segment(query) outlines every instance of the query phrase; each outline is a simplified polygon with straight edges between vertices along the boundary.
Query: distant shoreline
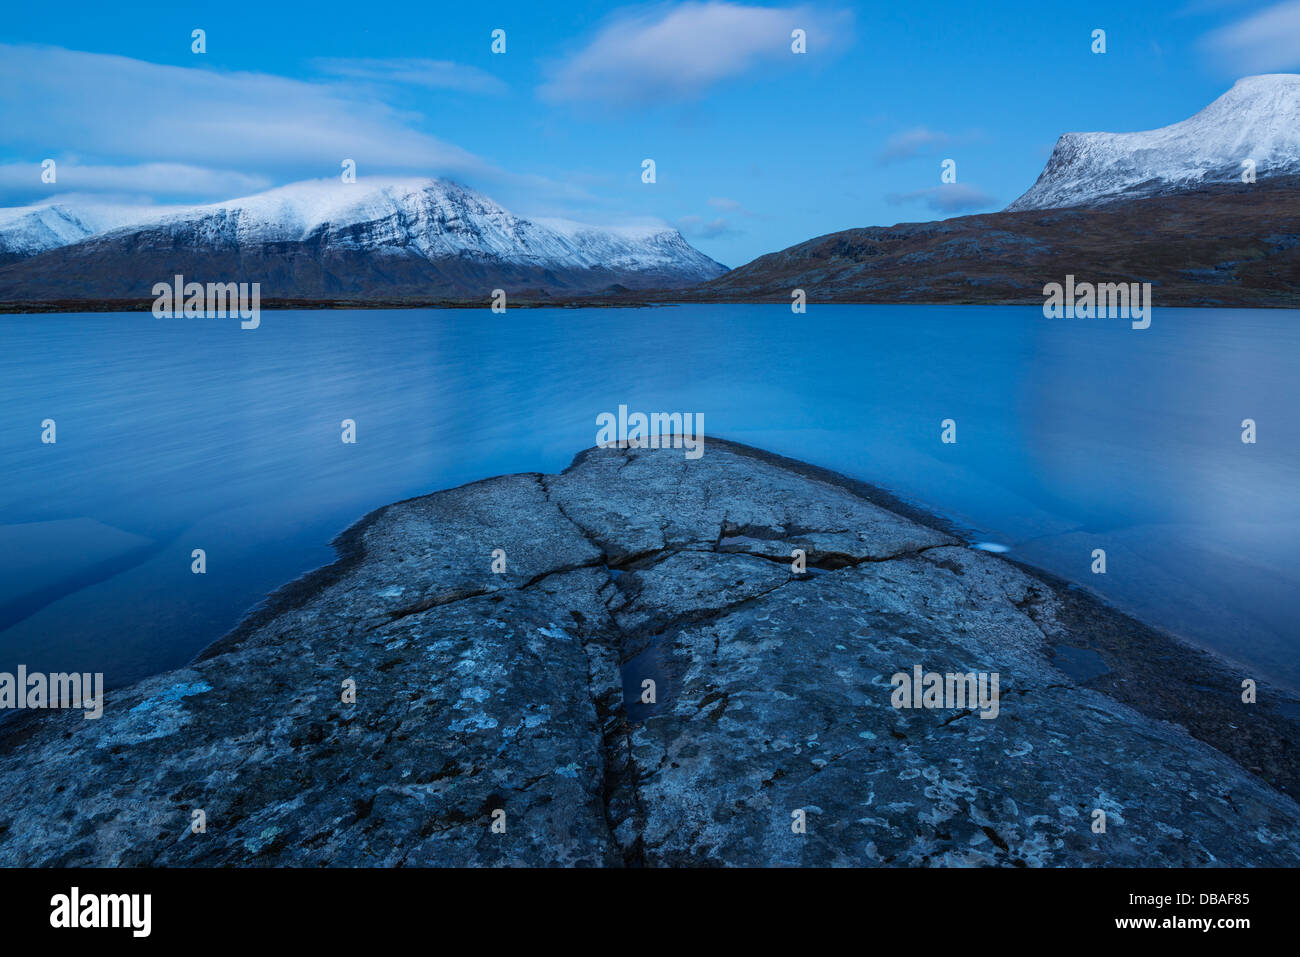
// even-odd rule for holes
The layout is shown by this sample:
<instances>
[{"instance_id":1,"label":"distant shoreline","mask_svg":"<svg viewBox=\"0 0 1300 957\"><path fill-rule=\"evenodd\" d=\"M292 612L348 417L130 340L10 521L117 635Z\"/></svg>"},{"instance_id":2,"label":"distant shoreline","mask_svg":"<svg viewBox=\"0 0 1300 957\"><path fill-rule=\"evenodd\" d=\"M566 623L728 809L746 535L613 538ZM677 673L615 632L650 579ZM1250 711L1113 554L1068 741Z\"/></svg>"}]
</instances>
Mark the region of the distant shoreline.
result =
<instances>
[{"instance_id":1,"label":"distant shoreline","mask_svg":"<svg viewBox=\"0 0 1300 957\"><path fill-rule=\"evenodd\" d=\"M573 309L648 308L688 305L776 305L789 307L789 299L769 297L746 298L653 296L645 298L630 297L553 299L509 299L509 310L554 308ZM268 299L261 303L261 311L459 310L490 309L490 300L312 300ZM154 299L112 300L37 302L0 302L0 315L25 315L103 313L151 313ZM824 300L809 299L808 307L835 306L1043 306L1043 297L1014 299L970 298L927 300L867 299L835 298ZM1154 308L1300 310L1299 299L1294 303L1196 301L1180 302L1157 302Z\"/></svg>"},{"instance_id":2,"label":"distant shoreline","mask_svg":"<svg viewBox=\"0 0 1300 957\"><path fill-rule=\"evenodd\" d=\"M852 228L813 238L757 258L702 283L692 276L643 275L625 282L613 274L519 275L503 267L485 267L480 274L444 276L418 257L404 259L414 271L394 277L381 272L369 254L323 260L309 244L293 247L311 266L299 275L288 252L261 252L251 259L225 259L203 248L150 257L127 250L80 258L56 250L0 265L0 313L151 311L154 298L123 293L152 288L156 279L182 273L260 283L262 310L488 308L494 288L506 290L507 308L611 308L674 304L791 304L794 290L803 290L808 305L1043 305L1045 285L1074 276L1089 282L1150 283L1154 308L1300 308L1300 176L1276 178L1259 185L1224 184L1100 205L966 215L935 221Z\"/></svg>"}]
</instances>

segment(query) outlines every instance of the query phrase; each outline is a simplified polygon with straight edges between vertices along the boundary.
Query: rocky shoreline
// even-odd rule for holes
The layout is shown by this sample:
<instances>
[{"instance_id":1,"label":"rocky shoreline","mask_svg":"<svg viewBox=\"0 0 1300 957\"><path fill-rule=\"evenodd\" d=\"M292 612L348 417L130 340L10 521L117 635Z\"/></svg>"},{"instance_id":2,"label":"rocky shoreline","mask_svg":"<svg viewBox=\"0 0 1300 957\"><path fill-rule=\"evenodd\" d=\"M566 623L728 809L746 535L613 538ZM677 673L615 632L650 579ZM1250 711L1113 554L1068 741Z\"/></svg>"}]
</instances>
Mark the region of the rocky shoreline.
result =
<instances>
[{"instance_id":1,"label":"rocky shoreline","mask_svg":"<svg viewBox=\"0 0 1300 957\"><path fill-rule=\"evenodd\" d=\"M7 865L407 866L494 865L1293 866L1300 862L1295 700L1263 687L1257 705L1240 702L1241 677L1229 665L1136 622L1060 581L966 546L951 528L865 484L737 444L711 439L705 456L691 462L678 450L587 450L564 473L503 476L393 504L371 514L338 538L339 561L282 589L190 666L108 694L101 720L54 712L12 723L0 733L0 863ZM924 672L998 675L996 718L975 707L895 708L890 676ZM806 554L807 571L792 569L794 550Z\"/></svg>"}]
</instances>

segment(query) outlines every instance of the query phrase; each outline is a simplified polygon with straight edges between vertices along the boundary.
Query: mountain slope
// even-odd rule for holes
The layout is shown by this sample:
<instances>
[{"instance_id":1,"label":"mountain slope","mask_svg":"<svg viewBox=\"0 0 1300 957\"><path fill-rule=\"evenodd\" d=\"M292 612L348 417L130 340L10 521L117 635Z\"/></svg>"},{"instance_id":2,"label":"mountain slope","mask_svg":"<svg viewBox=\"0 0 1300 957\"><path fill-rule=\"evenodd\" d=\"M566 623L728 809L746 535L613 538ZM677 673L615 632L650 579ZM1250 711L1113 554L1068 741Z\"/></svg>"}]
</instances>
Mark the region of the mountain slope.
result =
<instances>
[{"instance_id":1,"label":"mountain slope","mask_svg":"<svg viewBox=\"0 0 1300 957\"><path fill-rule=\"evenodd\" d=\"M80 241L111 229L147 219L157 211L148 207L85 203L67 200L23 207L0 209L0 263L12 262Z\"/></svg>"},{"instance_id":2,"label":"mountain slope","mask_svg":"<svg viewBox=\"0 0 1300 957\"><path fill-rule=\"evenodd\" d=\"M1211 305L1300 306L1300 74L1247 77L1190 119L1159 130L1124 134L1065 134L1035 185L1003 212L930 222L848 230L820 237L762 257L674 298L702 300L790 300L792 289L804 288L810 302L1043 303L1043 285L1073 276L1091 282L1150 282L1155 305ZM1255 160L1256 183L1243 183L1241 161Z\"/></svg>"},{"instance_id":3,"label":"mountain slope","mask_svg":"<svg viewBox=\"0 0 1300 957\"><path fill-rule=\"evenodd\" d=\"M719 276L726 269L689 245L674 229L659 227L607 229L557 221L533 221L516 216L480 194L451 182L423 179L368 180L365 185L326 181L299 183L241 199L185 209L49 249L0 268L0 300L69 300L147 298L154 283L180 273L195 281L261 282L263 299L364 298L488 298L494 288L576 294L597 291L617 285L629 288L674 288Z\"/></svg>"},{"instance_id":4,"label":"mountain slope","mask_svg":"<svg viewBox=\"0 0 1300 957\"><path fill-rule=\"evenodd\" d=\"M1007 207L1007 212L1101 204L1217 184L1240 182L1245 159L1255 160L1257 178L1300 174L1300 74L1274 74L1242 78L1228 91L1191 118L1157 130L1129 133L1066 133L1059 140L1040 177L1027 192Z\"/></svg>"},{"instance_id":5,"label":"mountain slope","mask_svg":"<svg viewBox=\"0 0 1300 957\"><path fill-rule=\"evenodd\" d=\"M1094 282L1152 282L1155 306L1206 305L1300 306L1300 176L1224 186L1099 206L986 214L940 221L848 230L820 237L762 257L672 299L700 301L766 300L790 303L792 289L804 288L809 302L1043 303L1043 285L1072 275Z\"/></svg>"}]
</instances>

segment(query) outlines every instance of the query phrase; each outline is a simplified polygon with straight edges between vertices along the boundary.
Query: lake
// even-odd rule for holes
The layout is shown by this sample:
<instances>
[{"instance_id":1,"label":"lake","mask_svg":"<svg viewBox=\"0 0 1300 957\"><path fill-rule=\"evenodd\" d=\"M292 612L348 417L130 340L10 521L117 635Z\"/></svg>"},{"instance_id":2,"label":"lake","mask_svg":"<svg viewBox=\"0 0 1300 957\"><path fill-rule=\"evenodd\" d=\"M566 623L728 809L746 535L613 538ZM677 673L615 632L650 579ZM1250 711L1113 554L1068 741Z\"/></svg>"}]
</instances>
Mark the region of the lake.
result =
<instances>
[{"instance_id":1,"label":"lake","mask_svg":"<svg viewBox=\"0 0 1300 957\"><path fill-rule=\"evenodd\" d=\"M434 310L266 312L257 330L241 331L237 320L157 319L147 313L0 317L0 670L103 671L110 687L184 664L273 589L333 559L328 540L374 507L505 472L560 470L595 440L598 414L629 410L697 413L708 436L734 439L872 482L957 523L975 541L1005 546L1009 556L1055 572L1143 619L1242 663L1243 674L1300 689L1300 401L1300 311L1158 308L1146 331L1119 320L1048 320L1037 307L812 306L801 316L784 306L694 305L638 309ZM206 551L206 575L191 574L192 550ZM356 421L356 444L341 442L343 419ZM1242 421L1256 422L1257 443L1242 443ZM956 443L940 442L945 418L956 423ZM40 441L45 419L56 421L56 443ZM1106 574L1091 571L1098 548L1106 550Z\"/></svg>"}]
</instances>

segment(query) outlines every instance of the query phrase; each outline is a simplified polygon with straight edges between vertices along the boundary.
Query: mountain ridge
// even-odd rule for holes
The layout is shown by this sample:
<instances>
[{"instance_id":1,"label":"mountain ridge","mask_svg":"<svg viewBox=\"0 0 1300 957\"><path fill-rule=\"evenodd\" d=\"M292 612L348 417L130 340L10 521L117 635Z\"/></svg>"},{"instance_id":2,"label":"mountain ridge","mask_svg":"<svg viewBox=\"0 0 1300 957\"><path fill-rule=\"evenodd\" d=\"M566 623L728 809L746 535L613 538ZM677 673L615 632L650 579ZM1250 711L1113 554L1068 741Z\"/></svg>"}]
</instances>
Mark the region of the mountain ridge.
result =
<instances>
[{"instance_id":1,"label":"mountain ridge","mask_svg":"<svg viewBox=\"0 0 1300 957\"><path fill-rule=\"evenodd\" d=\"M1139 133L1066 133L1031 189L1003 211L922 223L852 229L815 237L728 271L668 227L595 227L558 219L523 219L470 189L442 180L369 180L366 187L311 180L232 201L185 209L76 240L77 231L92 227L68 210L0 211L0 300L5 311L146 300L154 283L180 272L191 279L261 282L263 301L297 306L454 305L484 301L499 287L517 304L629 305L649 301L789 301L793 289L804 288L810 302L1041 303L1043 285L1073 274L1094 281L1151 282L1159 305L1300 306L1300 74L1270 74L1244 78L1188 120ZM5 223L23 223L29 247L71 236L75 241L3 264ZM1255 182L1242 181L1242 160L1254 160Z\"/></svg>"},{"instance_id":2,"label":"mountain ridge","mask_svg":"<svg viewBox=\"0 0 1300 957\"><path fill-rule=\"evenodd\" d=\"M10 209L7 219L24 227L26 246L72 238L0 265L0 299L134 298L147 295L153 283L179 272L196 277L263 283L263 296L286 298L348 295L362 297L417 295L487 298L494 288L573 293L599 291L614 286L636 288L685 286L722 274L726 269L690 245L678 231L666 226L599 227L559 220L518 217L482 194L447 180L393 178L368 180L365 186L329 181L306 181L242 198L180 209L77 238L77 229L89 228L64 209L21 215ZM7 252L20 246L10 235Z\"/></svg>"},{"instance_id":3,"label":"mountain ridge","mask_svg":"<svg viewBox=\"0 0 1300 957\"><path fill-rule=\"evenodd\" d=\"M674 297L680 301L789 301L794 288L804 289L809 302L1042 304L1044 285L1072 275L1094 282L1150 282L1157 305L1300 307L1300 74L1270 74L1244 78L1189 119L1155 130L1136 133L1066 133L1033 186L1003 211L933 221L841 230L769 253ZM1254 160L1254 181L1243 181L1244 159Z\"/></svg>"},{"instance_id":4,"label":"mountain ridge","mask_svg":"<svg viewBox=\"0 0 1300 957\"><path fill-rule=\"evenodd\" d=\"M663 297L675 301L790 302L793 289L804 288L809 303L938 303L1043 304L1043 285L1072 275L1095 282L1151 282L1156 306L1217 306L1300 307L1300 176L1272 178L1253 185L1227 184L1090 207L1013 211L963 216L941 221L850 229L818 237L762 257L696 287Z\"/></svg>"},{"instance_id":5,"label":"mountain ridge","mask_svg":"<svg viewBox=\"0 0 1300 957\"><path fill-rule=\"evenodd\" d=\"M1097 205L1240 181L1246 160L1254 160L1256 177L1300 175L1300 74L1268 74L1241 78L1228 90L1190 118L1155 130L1126 133L1063 133L1035 184L1006 208L1005 212Z\"/></svg>"}]
</instances>

